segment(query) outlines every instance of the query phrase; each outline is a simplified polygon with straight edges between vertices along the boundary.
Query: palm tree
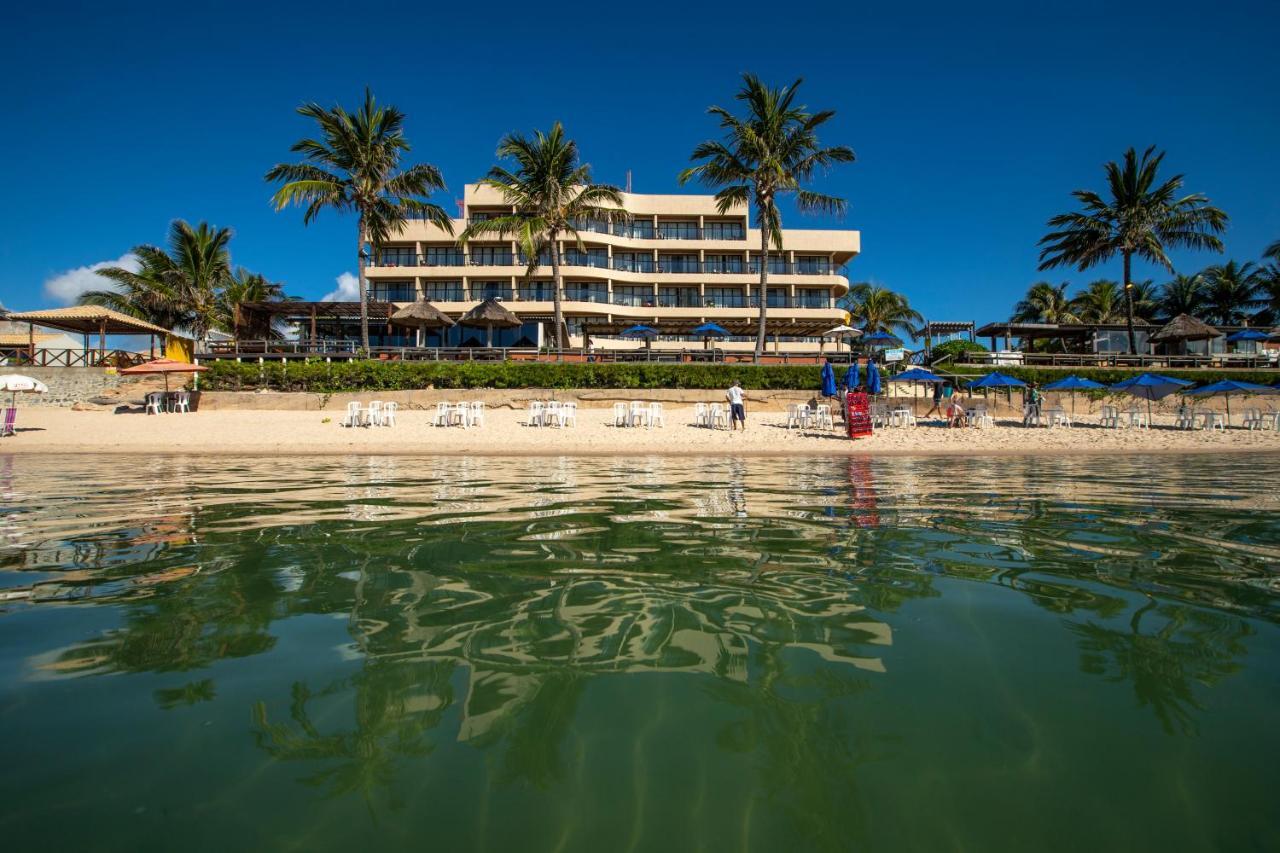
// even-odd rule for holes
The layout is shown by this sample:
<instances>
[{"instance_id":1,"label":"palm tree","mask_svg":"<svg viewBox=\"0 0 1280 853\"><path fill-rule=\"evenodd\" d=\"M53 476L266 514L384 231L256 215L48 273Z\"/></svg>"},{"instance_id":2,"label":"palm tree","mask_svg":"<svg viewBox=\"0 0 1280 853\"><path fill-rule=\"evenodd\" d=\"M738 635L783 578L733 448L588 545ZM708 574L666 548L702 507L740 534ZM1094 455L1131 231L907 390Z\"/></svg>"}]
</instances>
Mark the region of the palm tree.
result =
<instances>
[{"instance_id":1,"label":"palm tree","mask_svg":"<svg viewBox=\"0 0 1280 853\"><path fill-rule=\"evenodd\" d=\"M1201 275L1184 275L1178 274L1161 288L1157 303L1158 313L1162 318L1171 319L1181 314L1194 315L1201 311L1204 303L1203 280Z\"/></svg>"},{"instance_id":2,"label":"palm tree","mask_svg":"<svg viewBox=\"0 0 1280 853\"><path fill-rule=\"evenodd\" d=\"M1225 264L1212 266L1203 271L1204 287L1204 312L1209 322L1226 325L1240 325L1248 319L1251 310L1261 306L1259 295L1259 272L1255 264L1248 262L1241 264L1231 261Z\"/></svg>"},{"instance_id":3,"label":"palm tree","mask_svg":"<svg viewBox=\"0 0 1280 853\"><path fill-rule=\"evenodd\" d=\"M239 267L230 277L219 295L217 310L218 316L218 328L234 332L238 338L243 322L237 322L239 306L245 303L260 302L276 302L288 299L281 284L269 281L265 276ZM267 327L250 330L248 336L256 338L270 338L278 336L278 330L268 325Z\"/></svg>"},{"instance_id":4,"label":"palm tree","mask_svg":"<svg viewBox=\"0 0 1280 853\"><path fill-rule=\"evenodd\" d=\"M923 321L922 315L910 307L907 297L886 288L867 283L858 283L851 286L850 290L841 300L841 306L850 313L852 321L866 333L898 331L906 335L914 335L914 328Z\"/></svg>"},{"instance_id":5,"label":"palm tree","mask_svg":"<svg viewBox=\"0 0 1280 853\"><path fill-rule=\"evenodd\" d=\"M1086 289L1075 296L1072 301L1072 309L1082 323L1091 324L1108 324L1118 322L1126 316L1119 285L1113 280L1096 280L1088 285Z\"/></svg>"},{"instance_id":6,"label":"palm tree","mask_svg":"<svg viewBox=\"0 0 1280 853\"><path fill-rule=\"evenodd\" d=\"M369 349L366 266L370 253L378 253L387 240L410 220L426 220L452 235L452 221L443 208L424 199L446 186L437 167L424 163L401 168L402 157L412 149L403 132L404 114L393 106L379 106L367 88L363 105L354 115L339 105L326 109L315 103L303 104L296 112L318 123L321 139L305 138L291 146L291 151L303 155L304 163L276 165L265 174L267 182L284 182L272 197L278 211L291 203L305 207L304 224L309 224L326 208L357 213L358 245L357 259L362 347Z\"/></svg>"},{"instance_id":7,"label":"palm tree","mask_svg":"<svg viewBox=\"0 0 1280 853\"><path fill-rule=\"evenodd\" d=\"M477 236L493 234L516 238L528 262L528 275L535 270L544 251L549 251L555 283L553 296L555 333L558 351L565 349L562 303L563 279L561 271L560 237L569 235L583 248L578 226L589 221L613 221L626 218L620 191L614 186L593 183L589 164L581 163L576 142L566 138L562 124L556 121L548 133L536 130L532 139L515 133L503 137L497 149L497 157L513 161L514 171L500 165L495 165L479 183L501 191L505 203L513 207L515 212L470 223L458 238L462 247Z\"/></svg>"},{"instance_id":8,"label":"palm tree","mask_svg":"<svg viewBox=\"0 0 1280 853\"><path fill-rule=\"evenodd\" d=\"M740 118L718 105L710 107L708 113L719 118L725 138L701 143L692 152L691 161L703 161L683 171L678 178L682 185L695 178L715 190L718 209L722 215L734 207L754 203L761 239L759 279L759 322L755 350L757 361L763 354L766 340L768 257L770 243L779 253L784 249L781 216L777 206L779 195L793 193L800 212L843 214L847 205L843 199L806 190L802 187L817 174L829 170L834 164L854 161L854 152L846 146L822 147L815 131L836 114L830 110L809 113L806 107L794 103L801 79L782 89L768 87L752 74L743 74L743 87L735 97L746 104L746 115Z\"/></svg>"},{"instance_id":9,"label":"palm tree","mask_svg":"<svg viewBox=\"0 0 1280 853\"><path fill-rule=\"evenodd\" d=\"M1271 263L1261 268L1258 273L1256 294L1258 304L1260 309L1253 319L1256 324L1269 326L1280 324L1280 263Z\"/></svg>"},{"instance_id":10,"label":"palm tree","mask_svg":"<svg viewBox=\"0 0 1280 853\"><path fill-rule=\"evenodd\" d=\"M222 292L232 277L228 247L232 234L229 228L218 228L202 222L194 227L181 219L171 224L168 251L149 245L139 245L132 250L139 262L139 270L135 272L117 266L100 270L99 274L115 283L116 289L85 292L79 299L79 303L104 306L167 328L184 328L198 341L205 340L210 330L220 325L219 307Z\"/></svg>"},{"instance_id":11,"label":"palm tree","mask_svg":"<svg viewBox=\"0 0 1280 853\"><path fill-rule=\"evenodd\" d=\"M1075 190L1072 195L1082 204L1082 210L1053 216L1047 223L1052 230L1041 239L1041 270L1070 265L1082 271L1112 259L1118 253L1122 258L1126 317L1130 352L1137 353L1134 325L1135 308L1132 297L1131 260L1135 256L1173 271L1165 249L1179 247L1222 251L1222 242L1216 235L1224 231L1229 217L1200 193L1178 197L1184 178L1179 174L1158 185L1157 172L1164 155L1151 146L1139 157L1132 147L1125 153L1123 165L1111 161L1105 165L1110 199L1090 190Z\"/></svg>"},{"instance_id":12,"label":"palm tree","mask_svg":"<svg viewBox=\"0 0 1280 853\"><path fill-rule=\"evenodd\" d=\"M1070 300L1066 295L1066 290L1069 285L1065 282L1056 286L1046 282L1037 282L1030 287L1025 297L1014 306L1013 322L1057 324L1078 322Z\"/></svg>"},{"instance_id":13,"label":"palm tree","mask_svg":"<svg viewBox=\"0 0 1280 853\"><path fill-rule=\"evenodd\" d=\"M1157 314L1159 302L1159 289L1155 284L1153 279L1147 279L1142 281L1132 282L1129 290L1134 317L1148 321Z\"/></svg>"}]
</instances>

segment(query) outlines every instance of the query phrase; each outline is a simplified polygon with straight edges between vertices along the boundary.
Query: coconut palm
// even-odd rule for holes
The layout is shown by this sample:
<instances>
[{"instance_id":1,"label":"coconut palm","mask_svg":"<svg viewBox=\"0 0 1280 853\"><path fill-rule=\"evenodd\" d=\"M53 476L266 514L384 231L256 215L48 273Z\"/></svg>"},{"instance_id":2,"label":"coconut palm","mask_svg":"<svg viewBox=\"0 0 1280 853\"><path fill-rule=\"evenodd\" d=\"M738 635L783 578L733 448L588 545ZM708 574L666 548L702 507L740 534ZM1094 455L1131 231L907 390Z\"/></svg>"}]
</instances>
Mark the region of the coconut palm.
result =
<instances>
[{"instance_id":1,"label":"coconut palm","mask_svg":"<svg viewBox=\"0 0 1280 853\"><path fill-rule=\"evenodd\" d=\"M799 211L842 215L847 206L845 200L804 189L804 185L836 164L855 160L854 152L846 146L821 147L816 131L836 114L830 110L810 113L805 106L794 103L801 80L779 89L767 86L752 74L743 74L743 87L735 97L746 105L746 115L739 117L716 105L707 111L719 119L724 139L704 142L695 147L690 160L702 162L683 171L678 178L682 185L694 179L715 190L718 209L722 214L737 206L753 204L760 231L759 298L759 322L755 350L757 361L765 349L767 310L768 254L771 243L779 253L784 249L781 216L777 205L780 195L793 194Z\"/></svg>"},{"instance_id":2,"label":"coconut palm","mask_svg":"<svg viewBox=\"0 0 1280 853\"><path fill-rule=\"evenodd\" d=\"M218 328L230 331L238 335L244 329L243 322L237 323L237 309L245 303L282 301L288 298L284 292L283 285L270 281L263 275L251 272L239 266L230 277L219 295L218 308ZM255 338L264 338L278 337L279 331L268 324L266 327L247 330L247 336Z\"/></svg>"},{"instance_id":3,"label":"coconut palm","mask_svg":"<svg viewBox=\"0 0 1280 853\"><path fill-rule=\"evenodd\" d=\"M218 228L202 222L194 227L181 219L171 223L168 250L149 245L139 245L131 251L138 260L139 268L136 272L118 267L102 269L98 273L116 284L114 289L90 291L81 295L79 302L107 307L167 328L181 328L190 332L195 339L204 341L210 330L220 325L219 306L222 292L232 277L228 247L232 234L229 228Z\"/></svg>"},{"instance_id":4,"label":"coconut palm","mask_svg":"<svg viewBox=\"0 0 1280 853\"><path fill-rule=\"evenodd\" d=\"M1171 319L1181 314L1195 315L1201 311L1204 303L1204 281L1200 274L1190 276L1178 274L1161 288L1157 301L1158 315L1166 319Z\"/></svg>"},{"instance_id":5,"label":"coconut palm","mask_svg":"<svg viewBox=\"0 0 1280 853\"><path fill-rule=\"evenodd\" d=\"M1263 252L1263 258L1266 259L1280 262L1280 239L1270 244Z\"/></svg>"},{"instance_id":6,"label":"coconut palm","mask_svg":"<svg viewBox=\"0 0 1280 853\"><path fill-rule=\"evenodd\" d=\"M367 88L364 103L354 115L339 105L326 109L315 103L304 104L296 111L317 123L321 138L303 138L290 149L302 155L304 163L275 165L264 176L269 183L283 182L272 198L278 210L292 204L305 207L304 224L310 224L326 207L341 212L355 211L357 217L358 242L357 261L362 345L367 352L369 344L365 266L370 254L379 252L386 241L410 220L426 220L452 235L452 221L443 208L424 199L446 186L437 167L423 163L402 168L402 158L412 149L403 132L404 114L393 106L379 106Z\"/></svg>"},{"instance_id":7,"label":"coconut palm","mask_svg":"<svg viewBox=\"0 0 1280 853\"><path fill-rule=\"evenodd\" d=\"M1160 290L1155 284L1153 279L1147 279L1142 281L1132 282L1129 290L1134 317L1150 321L1158 312Z\"/></svg>"},{"instance_id":8,"label":"coconut palm","mask_svg":"<svg viewBox=\"0 0 1280 853\"><path fill-rule=\"evenodd\" d=\"M922 315L910 307L907 297L886 288L867 283L858 283L851 286L850 290L841 300L841 306L850 313L852 322L866 333L879 332L898 332L911 336L915 327L923 321Z\"/></svg>"},{"instance_id":9,"label":"coconut palm","mask_svg":"<svg viewBox=\"0 0 1280 853\"><path fill-rule=\"evenodd\" d=\"M1260 325L1273 325L1280 324L1280 263L1271 263L1262 267L1259 271L1257 279L1257 289L1256 293L1259 310L1252 321Z\"/></svg>"},{"instance_id":10,"label":"coconut palm","mask_svg":"<svg viewBox=\"0 0 1280 853\"><path fill-rule=\"evenodd\" d=\"M616 187L592 182L590 165L581 162L577 143L566 137L561 123L556 121L549 132L535 131L532 138L515 133L506 135L498 146L497 157L512 162L514 170L496 164L479 183L501 191L505 204L514 207L514 212L470 223L459 237L459 244L465 246L470 240L483 235L515 236L528 263L527 274L532 274L539 264L539 257L549 253L554 278L553 315L557 349L562 352L565 348L562 302L563 281L560 246L560 237L572 237L580 250L584 247L577 226L586 222L610 222L625 219L620 191Z\"/></svg>"},{"instance_id":11,"label":"coconut palm","mask_svg":"<svg viewBox=\"0 0 1280 853\"><path fill-rule=\"evenodd\" d=\"M1132 147L1125 153L1123 163L1107 162L1108 198L1089 190L1075 190L1072 195L1081 203L1081 210L1054 216L1047 223L1052 230L1041 239L1041 270L1071 265L1082 271L1111 260L1118 254L1122 257L1125 309L1130 351L1136 353L1131 265L1134 256L1173 271L1165 248L1186 248L1222 251L1222 242L1217 235L1224 231L1229 217L1200 194L1178 196L1184 180L1180 174L1158 184L1157 173L1165 154L1151 146L1140 157Z\"/></svg>"},{"instance_id":12,"label":"coconut palm","mask_svg":"<svg viewBox=\"0 0 1280 853\"><path fill-rule=\"evenodd\" d=\"M1203 271L1204 289L1204 315L1209 322L1225 325L1239 325L1246 321L1254 309L1261 307L1258 291L1259 272L1255 264L1248 262L1241 264L1231 261L1225 264L1212 266Z\"/></svg>"},{"instance_id":13,"label":"coconut palm","mask_svg":"<svg viewBox=\"0 0 1280 853\"><path fill-rule=\"evenodd\" d=\"M1126 315L1120 288L1117 282L1103 279L1090 283L1087 288L1072 299L1072 309L1082 323L1093 324L1108 324L1120 322Z\"/></svg>"},{"instance_id":14,"label":"coconut palm","mask_svg":"<svg viewBox=\"0 0 1280 853\"><path fill-rule=\"evenodd\" d=\"M1058 324L1079 322L1072 308L1071 301L1066 295L1066 290L1069 285L1065 282L1056 286L1046 282L1037 282L1030 287L1025 297L1015 305L1013 317L1014 322Z\"/></svg>"}]
</instances>

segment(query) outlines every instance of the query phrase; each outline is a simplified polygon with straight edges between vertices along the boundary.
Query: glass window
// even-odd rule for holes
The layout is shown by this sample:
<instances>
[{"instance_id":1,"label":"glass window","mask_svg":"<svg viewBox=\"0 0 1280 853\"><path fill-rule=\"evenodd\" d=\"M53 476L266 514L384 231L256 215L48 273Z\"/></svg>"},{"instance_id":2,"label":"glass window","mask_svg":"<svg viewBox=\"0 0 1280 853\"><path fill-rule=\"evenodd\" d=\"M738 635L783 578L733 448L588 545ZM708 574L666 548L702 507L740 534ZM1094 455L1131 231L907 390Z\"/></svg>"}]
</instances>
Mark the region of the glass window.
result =
<instances>
[{"instance_id":1,"label":"glass window","mask_svg":"<svg viewBox=\"0 0 1280 853\"><path fill-rule=\"evenodd\" d=\"M745 228L741 222L707 222L704 226L704 231L703 235L705 239L745 239Z\"/></svg>"},{"instance_id":2,"label":"glass window","mask_svg":"<svg viewBox=\"0 0 1280 853\"><path fill-rule=\"evenodd\" d=\"M699 239L699 229L696 221L660 221L658 225L658 233L662 239Z\"/></svg>"},{"instance_id":3,"label":"glass window","mask_svg":"<svg viewBox=\"0 0 1280 853\"><path fill-rule=\"evenodd\" d=\"M471 285L471 298L477 301L491 298L504 299L512 299L512 291L508 281L473 281Z\"/></svg>"},{"instance_id":4,"label":"glass window","mask_svg":"<svg viewBox=\"0 0 1280 853\"><path fill-rule=\"evenodd\" d=\"M746 265L741 255L707 255L704 265L704 271L711 273L742 273Z\"/></svg>"},{"instance_id":5,"label":"glass window","mask_svg":"<svg viewBox=\"0 0 1280 853\"><path fill-rule=\"evenodd\" d=\"M786 260L783 256L771 254L768 263L768 272L775 274L785 274L788 272ZM750 260L749 271L754 273L758 273L760 269L760 258L759 254L753 254Z\"/></svg>"},{"instance_id":6,"label":"glass window","mask_svg":"<svg viewBox=\"0 0 1280 853\"><path fill-rule=\"evenodd\" d=\"M654 295L652 287L615 285L613 291L613 304L641 307L652 306L654 302Z\"/></svg>"},{"instance_id":7,"label":"glass window","mask_svg":"<svg viewBox=\"0 0 1280 853\"><path fill-rule=\"evenodd\" d=\"M746 301L742 288L706 287L704 302L706 307L727 307L731 308L746 307Z\"/></svg>"},{"instance_id":8,"label":"glass window","mask_svg":"<svg viewBox=\"0 0 1280 853\"><path fill-rule=\"evenodd\" d=\"M416 254L414 246L389 246L381 249L379 253L379 261L378 266L395 267L416 265Z\"/></svg>"},{"instance_id":9,"label":"glass window","mask_svg":"<svg viewBox=\"0 0 1280 853\"><path fill-rule=\"evenodd\" d=\"M700 298L698 288L694 287L660 287L659 292L658 303L659 307L698 307Z\"/></svg>"},{"instance_id":10,"label":"glass window","mask_svg":"<svg viewBox=\"0 0 1280 853\"><path fill-rule=\"evenodd\" d=\"M694 254L663 254L659 256L658 271L665 273L697 273L699 269L698 256Z\"/></svg>"},{"instance_id":11,"label":"glass window","mask_svg":"<svg viewBox=\"0 0 1280 853\"><path fill-rule=\"evenodd\" d=\"M645 272L653 272L655 268L653 256L647 253L615 253L613 269L622 271Z\"/></svg>"},{"instance_id":12,"label":"glass window","mask_svg":"<svg viewBox=\"0 0 1280 853\"><path fill-rule=\"evenodd\" d=\"M508 247L475 246L471 247L471 264L477 266L509 266L513 264L513 256L511 251Z\"/></svg>"},{"instance_id":13,"label":"glass window","mask_svg":"<svg viewBox=\"0 0 1280 853\"><path fill-rule=\"evenodd\" d=\"M782 288L768 288L768 307L790 307L786 289Z\"/></svg>"},{"instance_id":14,"label":"glass window","mask_svg":"<svg viewBox=\"0 0 1280 853\"><path fill-rule=\"evenodd\" d=\"M465 301L461 281L453 281L436 281L424 283L424 290L425 298L430 301Z\"/></svg>"},{"instance_id":15,"label":"glass window","mask_svg":"<svg viewBox=\"0 0 1280 853\"><path fill-rule=\"evenodd\" d=\"M564 261L568 265L586 266L600 268L608 268L608 254L605 248L592 248L585 251L574 248L566 251Z\"/></svg>"},{"instance_id":16,"label":"glass window","mask_svg":"<svg viewBox=\"0 0 1280 853\"><path fill-rule=\"evenodd\" d=\"M613 234L620 236L642 239L652 239L655 235L652 220L638 218L628 222L617 222L613 228Z\"/></svg>"},{"instance_id":17,"label":"glass window","mask_svg":"<svg viewBox=\"0 0 1280 853\"><path fill-rule=\"evenodd\" d=\"M416 300L416 291L413 281L399 281L393 282L369 281L369 297L370 301L387 302L411 302Z\"/></svg>"},{"instance_id":18,"label":"glass window","mask_svg":"<svg viewBox=\"0 0 1280 853\"><path fill-rule=\"evenodd\" d=\"M565 284L566 290L565 298L571 300L600 303L606 303L608 299L608 288L604 283L570 282Z\"/></svg>"},{"instance_id":19,"label":"glass window","mask_svg":"<svg viewBox=\"0 0 1280 853\"><path fill-rule=\"evenodd\" d=\"M461 266L465 263L463 251L459 248L452 246L446 247L426 247L425 261L427 266Z\"/></svg>"},{"instance_id":20,"label":"glass window","mask_svg":"<svg viewBox=\"0 0 1280 853\"><path fill-rule=\"evenodd\" d=\"M801 289L797 291L797 297L800 307L809 308L831 308L831 300L830 291L823 289Z\"/></svg>"},{"instance_id":21,"label":"glass window","mask_svg":"<svg viewBox=\"0 0 1280 853\"><path fill-rule=\"evenodd\" d=\"M554 283L550 281L536 281L524 284L519 287L519 299L527 301L554 301Z\"/></svg>"},{"instance_id":22,"label":"glass window","mask_svg":"<svg viewBox=\"0 0 1280 853\"><path fill-rule=\"evenodd\" d=\"M796 272L799 274L830 274L832 267L830 259L822 256L798 256L796 260Z\"/></svg>"}]
</instances>

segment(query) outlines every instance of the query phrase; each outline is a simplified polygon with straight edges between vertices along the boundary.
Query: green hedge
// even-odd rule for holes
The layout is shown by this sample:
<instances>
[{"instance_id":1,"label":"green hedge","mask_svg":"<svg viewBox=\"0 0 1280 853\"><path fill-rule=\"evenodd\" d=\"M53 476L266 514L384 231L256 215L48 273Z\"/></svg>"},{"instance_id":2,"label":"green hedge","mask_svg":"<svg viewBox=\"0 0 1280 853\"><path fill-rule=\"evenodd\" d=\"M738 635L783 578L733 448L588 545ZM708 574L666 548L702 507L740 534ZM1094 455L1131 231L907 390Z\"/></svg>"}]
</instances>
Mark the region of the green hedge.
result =
<instances>
[{"instance_id":1,"label":"green hedge","mask_svg":"<svg viewBox=\"0 0 1280 853\"><path fill-rule=\"evenodd\" d=\"M263 365L248 362L218 361L208 364L210 370L201 376L201 387L208 390L237 391L267 388L283 391L306 391L329 394L366 390L464 389L483 388L618 388L655 389L660 388L721 389L738 379L745 388L767 390L812 390L820 386L820 366L780 366L625 363L596 364L525 362L390 362L355 360L347 362L269 362Z\"/></svg>"},{"instance_id":2,"label":"green hedge","mask_svg":"<svg viewBox=\"0 0 1280 853\"><path fill-rule=\"evenodd\" d=\"M200 378L202 389L227 391L269 389L281 391L305 391L328 394L361 391L498 388L607 389L723 389L736 379L748 390L816 390L820 385L820 367L813 365L762 366L746 365L647 363L441 362L390 362L355 360L346 362L269 362L263 365L252 362L217 361L209 363L210 370ZM1081 368L1068 370L1010 366L998 368L1003 373L1043 385L1073 373L1108 385L1136 374L1133 370ZM1202 371L1172 370L1159 372L1201 384L1229 378L1269 385L1280 379L1280 370ZM993 372L996 368L948 368L944 371L973 376ZM845 365L836 365L837 376L843 375Z\"/></svg>"}]
</instances>

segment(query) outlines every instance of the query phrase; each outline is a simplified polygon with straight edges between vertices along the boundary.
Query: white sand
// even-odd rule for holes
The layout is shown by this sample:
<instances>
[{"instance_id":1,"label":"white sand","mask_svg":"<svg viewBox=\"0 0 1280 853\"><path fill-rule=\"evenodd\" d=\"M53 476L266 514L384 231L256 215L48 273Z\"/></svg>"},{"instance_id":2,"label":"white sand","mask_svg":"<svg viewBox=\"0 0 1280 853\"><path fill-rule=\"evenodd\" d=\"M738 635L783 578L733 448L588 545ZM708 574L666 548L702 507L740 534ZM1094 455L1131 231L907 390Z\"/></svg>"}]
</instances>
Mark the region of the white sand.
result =
<instances>
[{"instance_id":1,"label":"white sand","mask_svg":"<svg viewBox=\"0 0 1280 853\"><path fill-rule=\"evenodd\" d=\"M17 436L0 440L0 453L74 453L381 454L569 455L580 454L778 454L801 455L868 453L876 455L958 454L1001 454L1280 451L1280 432L1236 429L1220 432L1174 430L1169 419L1158 418L1155 429L1108 430L1096 426L1096 417L1071 429L1024 428L1012 421L998 421L994 428L948 430L936 424L880 430L872 437L850 442L838 422L835 430L786 430L782 410L751 410L746 433L694 427L692 407L667 408L665 428L615 428L608 409L580 409L577 426L563 429L527 427L525 412L506 409L488 410L486 426L469 429L432 427L430 412L403 409L394 428L348 428L339 426L340 412L276 411L206 411L182 415L155 416L52 408L19 409Z\"/></svg>"}]
</instances>

